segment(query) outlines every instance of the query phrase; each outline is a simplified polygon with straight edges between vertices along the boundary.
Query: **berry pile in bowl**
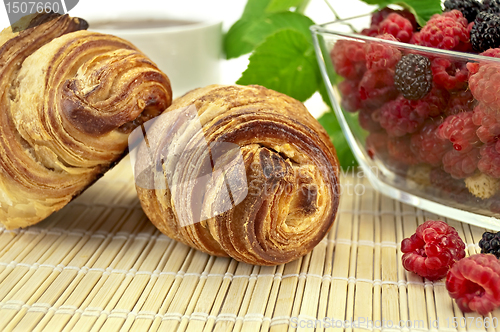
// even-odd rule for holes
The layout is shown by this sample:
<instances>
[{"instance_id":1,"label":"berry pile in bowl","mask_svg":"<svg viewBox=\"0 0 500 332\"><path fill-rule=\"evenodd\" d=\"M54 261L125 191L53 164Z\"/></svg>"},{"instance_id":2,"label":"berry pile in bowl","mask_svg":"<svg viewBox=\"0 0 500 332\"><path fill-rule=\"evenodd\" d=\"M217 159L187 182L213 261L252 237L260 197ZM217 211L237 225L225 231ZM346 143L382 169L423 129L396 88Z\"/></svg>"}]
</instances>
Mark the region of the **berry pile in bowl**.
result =
<instances>
[{"instance_id":1,"label":"berry pile in bowl","mask_svg":"<svg viewBox=\"0 0 500 332\"><path fill-rule=\"evenodd\" d=\"M392 197L435 213L490 229L500 229L500 179L500 0L446 0L442 13L433 16L421 27L409 11L385 8L368 15L312 27L316 50L327 90L342 128L355 155L375 188Z\"/></svg>"}]
</instances>

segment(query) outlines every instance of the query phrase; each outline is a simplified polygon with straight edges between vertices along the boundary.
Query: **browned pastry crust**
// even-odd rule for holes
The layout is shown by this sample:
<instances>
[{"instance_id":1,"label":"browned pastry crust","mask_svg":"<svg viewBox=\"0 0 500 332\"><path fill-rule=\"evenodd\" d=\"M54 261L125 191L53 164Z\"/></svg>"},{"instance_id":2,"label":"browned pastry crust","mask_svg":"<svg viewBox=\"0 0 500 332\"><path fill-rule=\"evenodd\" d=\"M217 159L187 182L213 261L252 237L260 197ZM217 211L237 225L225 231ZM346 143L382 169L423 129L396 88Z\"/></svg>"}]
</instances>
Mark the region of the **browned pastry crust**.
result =
<instances>
[{"instance_id":1,"label":"browned pastry crust","mask_svg":"<svg viewBox=\"0 0 500 332\"><path fill-rule=\"evenodd\" d=\"M88 28L85 21L65 15L54 18L53 13L24 17L15 25L2 31L0 38L0 222L8 229L28 226L38 222L65 205L92 183L115 162L122 157L127 147L128 134L137 126L160 113L171 104L171 89L169 79L147 57L128 42L117 37L81 30Z\"/></svg>"},{"instance_id":2,"label":"browned pastry crust","mask_svg":"<svg viewBox=\"0 0 500 332\"><path fill-rule=\"evenodd\" d=\"M216 189L191 188L193 192L181 193L167 189L149 189L136 185L143 209L158 229L171 238L213 255L228 256L247 263L262 265L274 265L289 262L308 253L322 240L333 224L339 203L339 167L334 148L326 132L301 103L283 94L258 86L213 86L194 90L175 101L162 117L175 110L195 105L207 144L218 142L236 143L240 148L245 165L248 194L243 201L230 210L209 219L183 227L179 224L178 215L188 213L191 198L203 192L203 208L216 210L220 198ZM180 178L189 172L201 172L196 162L198 150L185 150L192 154L188 159L191 163L163 163L163 174L177 174ZM190 135L189 140L169 141L170 145L190 147L198 135ZM159 146L158 150L151 151L153 159L159 158L158 151L165 151L165 147ZM187 197L187 205L177 204Z\"/></svg>"}]
</instances>

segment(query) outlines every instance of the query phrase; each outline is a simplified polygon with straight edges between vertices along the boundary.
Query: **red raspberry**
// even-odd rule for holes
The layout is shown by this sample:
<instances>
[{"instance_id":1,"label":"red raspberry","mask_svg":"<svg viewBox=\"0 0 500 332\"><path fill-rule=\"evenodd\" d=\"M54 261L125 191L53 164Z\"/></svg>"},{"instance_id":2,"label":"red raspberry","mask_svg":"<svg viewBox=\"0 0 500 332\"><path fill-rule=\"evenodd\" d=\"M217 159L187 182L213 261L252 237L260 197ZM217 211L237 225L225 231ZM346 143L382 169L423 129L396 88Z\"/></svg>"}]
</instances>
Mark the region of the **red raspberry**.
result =
<instances>
[{"instance_id":1,"label":"red raspberry","mask_svg":"<svg viewBox=\"0 0 500 332\"><path fill-rule=\"evenodd\" d=\"M452 148L452 144L447 140L440 138L437 134L440 123L439 121L433 119L429 119L420 130L411 136L411 148L413 152L421 162L429 164L433 166L437 166L441 165L443 156L446 152Z\"/></svg>"},{"instance_id":2,"label":"red raspberry","mask_svg":"<svg viewBox=\"0 0 500 332\"><path fill-rule=\"evenodd\" d=\"M361 78L366 70L366 62L364 50L364 43L348 40L338 40L335 44L330 54L334 68L339 75L345 78L354 80Z\"/></svg>"},{"instance_id":3,"label":"red raspberry","mask_svg":"<svg viewBox=\"0 0 500 332\"><path fill-rule=\"evenodd\" d=\"M426 117L432 117L440 115L446 108L448 101L450 97L449 93L445 90L440 88L434 87L424 98L417 101L412 101L412 103L420 114Z\"/></svg>"},{"instance_id":4,"label":"red raspberry","mask_svg":"<svg viewBox=\"0 0 500 332\"><path fill-rule=\"evenodd\" d=\"M404 136L402 137L389 137L387 144L389 155L395 160L405 165L414 165L419 162L417 156L412 152L411 148L410 137L408 136Z\"/></svg>"},{"instance_id":5,"label":"red raspberry","mask_svg":"<svg viewBox=\"0 0 500 332\"><path fill-rule=\"evenodd\" d=\"M493 254L476 254L461 260L454 265L448 273L446 280L446 287L451 297L455 299L457 304L462 312L469 312L474 311L485 316L496 308L500 306L500 262Z\"/></svg>"},{"instance_id":6,"label":"red raspberry","mask_svg":"<svg viewBox=\"0 0 500 332\"><path fill-rule=\"evenodd\" d=\"M373 116L374 120L380 122L380 124L387 132L390 136L397 137L402 136L408 133L414 133L419 129L427 117L427 114L419 114L419 110L415 108L413 103L402 96L399 96L398 98L387 103L375 112Z\"/></svg>"},{"instance_id":7,"label":"red raspberry","mask_svg":"<svg viewBox=\"0 0 500 332\"><path fill-rule=\"evenodd\" d=\"M468 71L466 67L466 63L461 63L453 62L448 59L444 58L435 58L432 62L431 67L435 84L444 88L448 90L459 90L464 89L467 85L468 75Z\"/></svg>"},{"instance_id":8,"label":"red raspberry","mask_svg":"<svg viewBox=\"0 0 500 332\"><path fill-rule=\"evenodd\" d=\"M363 29L360 33L361 34L365 36L375 37L379 35L379 29L378 25L372 25L368 28Z\"/></svg>"},{"instance_id":9,"label":"red raspberry","mask_svg":"<svg viewBox=\"0 0 500 332\"><path fill-rule=\"evenodd\" d=\"M440 168L433 168L430 173L430 181L432 185L448 195L453 200L458 202L465 203L471 196L470 192L465 185L464 181L455 179L443 170Z\"/></svg>"},{"instance_id":10,"label":"red raspberry","mask_svg":"<svg viewBox=\"0 0 500 332\"><path fill-rule=\"evenodd\" d=\"M372 42L367 42L365 45L366 63L367 69L381 69L385 68L394 69L396 65L402 57L401 52L395 47L384 43ZM389 34L382 35L377 35L377 38L387 40L393 41L397 41L395 37Z\"/></svg>"},{"instance_id":11,"label":"red raspberry","mask_svg":"<svg viewBox=\"0 0 500 332\"><path fill-rule=\"evenodd\" d=\"M445 153L442 160L444 170L448 173L454 178L458 179L462 179L467 177L471 175L476 171L479 158L479 148L475 148L465 153L459 152L453 149Z\"/></svg>"},{"instance_id":12,"label":"red raspberry","mask_svg":"<svg viewBox=\"0 0 500 332\"><path fill-rule=\"evenodd\" d=\"M405 43L409 42L413 34L413 26L411 22L407 19L400 15L396 13L391 13L380 23L379 28L379 33L383 34L387 33L393 35L398 40Z\"/></svg>"},{"instance_id":13,"label":"red raspberry","mask_svg":"<svg viewBox=\"0 0 500 332\"><path fill-rule=\"evenodd\" d=\"M457 10L451 10L453 11L433 15L427 23L421 30L419 36L413 37L413 43L420 45L443 49L451 50L451 49L464 51L470 49L469 34L467 27L467 20L463 17L462 13Z\"/></svg>"},{"instance_id":14,"label":"red raspberry","mask_svg":"<svg viewBox=\"0 0 500 332\"><path fill-rule=\"evenodd\" d=\"M367 136L366 141L366 148L369 156L373 160L376 156L381 159L385 159L388 153L387 149L388 141L388 135L382 131L377 132L372 132Z\"/></svg>"},{"instance_id":15,"label":"red raspberry","mask_svg":"<svg viewBox=\"0 0 500 332\"><path fill-rule=\"evenodd\" d=\"M373 132L378 131L382 129L379 123L373 120L372 117L373 111L372 111L368 109L361 109L358 116L358 120L361 127L366 130L370 132Z\"/></svg>"},{"instance_id":16,"label":"red raspberry","mask_svg":"<svg viewBox=\"0 0 500 332\"><path fill-rule=\"evenodd\" d=\"M413 31L417 29L418 25L414 16L412 13L406 10L395 10L388 7L376 11L372 14L371 23L372 26L379 26L382 21L387 18L389 14L393 13L397 13L411 22L413 27Z\"/></svg>"},{"instance_id":17,"label":"red raspberry","mask_svg":"<svg viewBox=\"0 0 500 332\"><path fill-rule=\"evenodd\" d=\"M479 139L476 134L477 127L472 120L473 112L463 112L455 115L448 116L440 126L439 129L439 136L444 139L448 139L452 143L455 150L465 154L479 144Z\"/></svg>"},{"instance_id":18,"label":"red raspberry","mask_svg":"<svg viewBox=\"0 0 500 332\"><path fill-rule=\"evenodd\" d=\"M480 53L480 55L489 57L500 58L500 48L492 48ZM471 75L477 73L481 64L476 62L469 62L468 64L467 62L467 67Z\"/></svg>"},{"instance_id":19,"label":"red raspberry","mask_svg":"<svg viewBox=\"0 0 500 332\"><path fill-rule=\"evenodd\" d=\"M394 84L394 71L387 69L370 69L364 74L359 84L359 93L364 107L374 109L378 108L386 102L395 98L398 93Z\"/></svg>"},{"instance_id":20,"label":"red raspberry","mask_svg":"<svg viewBox=\"0 0 500 332\"><path fill-rule=\"evenodd\" d=\"M442 221L434 221L430 220L417 227L416 233L409 238L404 239L401 243L401 250L404 254L402 258L402 262L405 269L415 273L430 280L438 280L444 277L454 264L465 256L465 245L454 228Z\"/></svg>"},{"instance_id":21,"label":"red raspberry","mask_svg":"<svg viewBox=\"0 0 500 332\"><path fill-rule=\"evenodd\" d=\"M358 87L358 81L352 80L344 80L338 84L338 88L342 98L341 103L343 110L350 112L356 112L361 106L361 100Z\"/></svg>"},{"instance_id":22,"label":"red raspberry","mask_svg":"<svg viewBox=\"0 0 500 332\"><path fill-rule=\"evenodd\" d=\"M497 143L493 143L487 144L482 146L480 150L480 159L478 163L478 168L481 172L486 174L494 178L500 178L500 142L495 142Z\"/></svg>"},{"instance_id":23,"label":"red raspberry","mask_svg":"<svg viewBox=\"0 0 500 332\"><path fill-rule=\"evenodd\" d=\"M472 111L474 108L475 100L470 90L464 90L451 94L450 96L447 107L444 113L446 116L453 115L458 113Z\"/></svg>"},{"instance_id":24,"label":"red raspberry","mask_svg":"<svg viewBox=\"0 0 500 332\"><path fill-rule=\"evenodd\" d=\"M485 105L480 104L474 108L473 118L473 122L479 127L476 132L479 139L484 143L489 143L497 141L500 136L500 117L496 116L496 114L488 109Z\"/></svg>"},{"instance_id":25,"label":"red raspberry","mask_svg":"<svg viewBox=\"0 0 500 332\"><path fill-rule=\"evenodd\" d=\"M477 100L485 104L490 108L496 110L500 110L500 65L491 63L487 64L481 64L477 72L469 76L469 86L472 93Z\"/></svg>"}]
</instances>

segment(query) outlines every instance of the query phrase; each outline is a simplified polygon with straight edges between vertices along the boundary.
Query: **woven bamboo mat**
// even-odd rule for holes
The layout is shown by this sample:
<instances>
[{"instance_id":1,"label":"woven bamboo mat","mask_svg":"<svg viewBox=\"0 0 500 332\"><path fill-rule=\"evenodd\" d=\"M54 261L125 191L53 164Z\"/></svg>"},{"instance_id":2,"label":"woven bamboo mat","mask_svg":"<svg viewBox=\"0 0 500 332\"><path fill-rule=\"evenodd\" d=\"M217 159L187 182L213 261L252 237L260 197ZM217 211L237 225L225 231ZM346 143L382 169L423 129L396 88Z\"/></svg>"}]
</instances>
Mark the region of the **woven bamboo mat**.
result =
<instances>
[{"instance_id":1,"label":"woven bamboo mat","mask_svg":"<svg viewBox=\"0 0 500 332\"><path fill-rule=\"evenodd\" d=\"M331 331L330 326L338 326L333 330L422 331L430 330L471 331L500 331L500 327L492 328L500 317L500 309L486 319L474 314L463 315L448 295L443 282L428 282L417 276L403 271L399 243L414 232L417 225L434 216L382 196L375 192L364 179L351 175L344 176L340 212L334 228L313 252L294 262L276 267L251 266L230 259L212 257L170 240L155 229L143 214L135 194L129 163L125 160L67 207L34 227L12 232L0 228L0 331L146 331L267 331L308 330ZM478 252L477 244L484 230L448 219L466 242L469 255Z\"/></svg>"}]
</instances>

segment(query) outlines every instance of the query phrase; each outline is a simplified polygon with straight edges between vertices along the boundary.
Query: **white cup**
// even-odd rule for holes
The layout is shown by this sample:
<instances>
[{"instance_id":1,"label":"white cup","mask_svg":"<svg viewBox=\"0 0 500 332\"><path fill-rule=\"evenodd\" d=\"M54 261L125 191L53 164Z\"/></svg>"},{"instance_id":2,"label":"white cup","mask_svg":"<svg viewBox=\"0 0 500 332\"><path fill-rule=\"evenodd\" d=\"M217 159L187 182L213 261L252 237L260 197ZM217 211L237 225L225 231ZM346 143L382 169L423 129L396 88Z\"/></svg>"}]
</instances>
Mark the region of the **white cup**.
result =
<instances>
[{"instance_id":1,"label":"white cup","mask_svg":"<svg viewBox=\"0 0 500 332\"><path fill-rule=\"evenodd\" d=\"M165 72L171 81L174 99L195 88L203 87L207 85L221 83L220 68L220 61L222 50L222 21L205 21L199 20L195 21L176 17L168 17L151 14L121 14L110 19L98 18L94 19L90 18L86 19L90 26L89 30L115 35L131 42L155 62L161 70ZM166 20L171 20L172 25L167 27Z\"/></svg>"}]
</instances>

